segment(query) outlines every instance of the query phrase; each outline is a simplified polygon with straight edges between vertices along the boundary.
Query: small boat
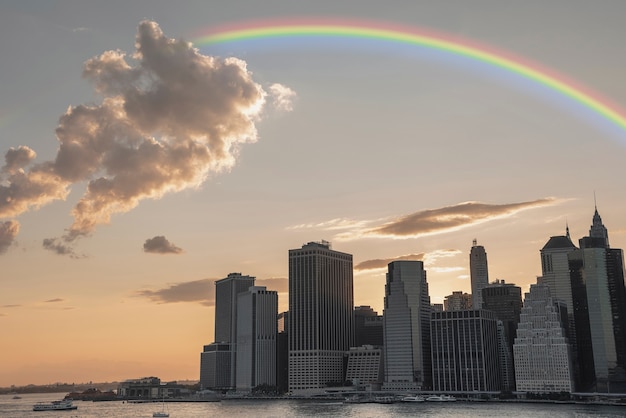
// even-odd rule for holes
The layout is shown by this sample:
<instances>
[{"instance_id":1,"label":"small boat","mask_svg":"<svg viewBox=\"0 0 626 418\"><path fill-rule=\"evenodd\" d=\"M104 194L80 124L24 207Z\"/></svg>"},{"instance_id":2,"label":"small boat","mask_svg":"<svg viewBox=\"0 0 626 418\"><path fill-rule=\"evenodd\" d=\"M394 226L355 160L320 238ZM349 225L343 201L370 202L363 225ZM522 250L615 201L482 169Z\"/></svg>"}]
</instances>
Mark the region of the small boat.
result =
<instances>
[{"instance_id":1,"label":"small boat","mask_svg":"<svg viewBox=\"0 0 626 418\"><path fill-rule=\"evenodd\" d=\"M164 396L163 394L162 407L161 411L154 412L152 416L155 418L159 417L160 418L166 418L170 416L168 412L165 411L165 407Z\"/></svg>"},{"instance_id":2,"label":"small boat","mask_svg":"<svg viewBox=\"0 0 626 418\"><path fill-rule=\"evenodd\" d=\"M33 411L46 411L69 410L74 410L78 408L78 406L73 405L73 399L64 399L62 400L56 401L45 403L47 402L40 402L36 403L33 407Z\"/></svg>"},{"instance_id":3,"label":"small boat","mask_svg":"<svg viewBox=\"0 0 626 418\"><path fill-rule=\"evenodd\" d=\"M425 400L422 396L416 395L408 395L401 398L401 402L424 402Z\"/></svg>"},{"instance_id":4,"label":"small boat","mask_svg":"<svg viewBox=\"0 0 626 418\"><path fill-rule=\"evenodd\" d=\"M452 396L448 395L432 395L428 397L425 400L429 402L447 402L456 401L456 398Z\"/></svg>"},{"instance_id":5,"label":"small boat","mask_svg":"<svg viewBox=\"0 0 626 418\"><path fill-rule=\"evenodd\" d=\"M16 395L11 398L13 399L22 399L22 397L17 395Z\"/></svg>"},{"instance_id":6,"label":"small boat","mask_svg":"<svg viewBox=\"0 0 626 418\"><path fill-rule=\"evenodd\" d=\"M373 401L375 403L386 404L390 404L395 402L395 398L392 396L376 396Z\"/></svg>"}]
</instances>

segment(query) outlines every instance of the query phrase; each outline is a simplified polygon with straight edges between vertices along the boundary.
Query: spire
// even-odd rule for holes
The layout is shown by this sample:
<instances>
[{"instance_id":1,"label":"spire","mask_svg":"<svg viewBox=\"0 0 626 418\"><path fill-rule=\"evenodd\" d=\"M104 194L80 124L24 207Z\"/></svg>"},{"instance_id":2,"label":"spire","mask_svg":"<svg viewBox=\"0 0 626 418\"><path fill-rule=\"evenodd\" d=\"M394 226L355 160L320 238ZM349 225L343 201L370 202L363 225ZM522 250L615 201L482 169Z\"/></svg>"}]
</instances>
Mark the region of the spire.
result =
<instances>
[{"instance_id":1,"label":"spire","mask_svg":"<svg viewBox=\"0 0 626 418\"><path fill-rule=\"evenodd\" d=\"M607 228L603 225L601 217L598 212L595 191L594 192L594 213L591 227L588 235L592 238L598 238L604 240L604 246L609 249L609 244L608 233Z\"/></svg>"},{"instance_id":2,"label":"spire","mask_svg":"<svg viewBox=\"0 0 626 418\"><path fill-rule=\"evenodd\" d=\"M566 237L571 240L569 228L568 223L566 218Z\"/></svg>"}]
</instances>

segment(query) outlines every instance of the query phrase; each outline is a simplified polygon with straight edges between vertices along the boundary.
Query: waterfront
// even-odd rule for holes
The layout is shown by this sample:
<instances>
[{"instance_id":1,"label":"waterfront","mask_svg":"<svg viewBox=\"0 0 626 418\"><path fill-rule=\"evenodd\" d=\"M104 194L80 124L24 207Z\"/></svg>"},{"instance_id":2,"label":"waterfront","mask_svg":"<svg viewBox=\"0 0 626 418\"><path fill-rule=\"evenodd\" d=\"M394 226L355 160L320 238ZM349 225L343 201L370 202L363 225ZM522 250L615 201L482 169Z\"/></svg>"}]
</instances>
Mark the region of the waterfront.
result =
<instances>
[{"instance_id":1,"label":"waterfront","mask_svg":"<svg viewBox=\"0 0 626 418\"><path fill-rule=\"evenodd\" d=\"M196 403L167 403L171 418L191 418L217 416L268 418L295 417L352 417L356 418L383 417L403 417L412 416L450 418L461 417L516 417L557 418L574 417L578 418L593 417L626 417L626 407L584 404L517 403L483 402L423 403L416 404L396 403L387 405L383 404L346 404L330 401L278 400L225 400L220 402ZM0 417L19 418L62 416L66 418L127 417L151 417L160 407L160 403L128 403L120 401L98 402L76 401L79 410L63 412L33 412L32 405L37 402L62 399L65 393L57 394L33 394L21 395L22 399L12 399L12 395L0 395Z\"/></svg>"}]
</instances>

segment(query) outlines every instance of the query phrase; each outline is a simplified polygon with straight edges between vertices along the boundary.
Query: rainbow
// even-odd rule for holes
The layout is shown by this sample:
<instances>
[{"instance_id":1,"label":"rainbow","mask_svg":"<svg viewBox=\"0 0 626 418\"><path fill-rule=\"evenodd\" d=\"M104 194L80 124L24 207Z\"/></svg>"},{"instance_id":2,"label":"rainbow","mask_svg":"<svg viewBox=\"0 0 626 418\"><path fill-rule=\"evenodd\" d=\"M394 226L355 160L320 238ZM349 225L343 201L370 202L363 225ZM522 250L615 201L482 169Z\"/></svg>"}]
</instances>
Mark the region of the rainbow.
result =
<instances>
[{"instance_id":1,"label":"rainbow","mask_svg":"<svg viewBox=\"0 0 626 418\"><path fill-rule=\"evenodd\" d=\"M245 22L233 25L216 27L192 37L192 43L199 46L208 46L223 43L266 38L303 38L307 37L326 38L353 38L383 41L416 46L432 49L471 59L525 78L577 103L626 132L626 113L617 106L597 94L550 70L544 69L535 64L469 41L456 39L448 35L437 34L416 28L369 21L344 21L329 19L304 20L300 19L290 19L283 21L261 21Z\"/></svg>"}]
</instances>

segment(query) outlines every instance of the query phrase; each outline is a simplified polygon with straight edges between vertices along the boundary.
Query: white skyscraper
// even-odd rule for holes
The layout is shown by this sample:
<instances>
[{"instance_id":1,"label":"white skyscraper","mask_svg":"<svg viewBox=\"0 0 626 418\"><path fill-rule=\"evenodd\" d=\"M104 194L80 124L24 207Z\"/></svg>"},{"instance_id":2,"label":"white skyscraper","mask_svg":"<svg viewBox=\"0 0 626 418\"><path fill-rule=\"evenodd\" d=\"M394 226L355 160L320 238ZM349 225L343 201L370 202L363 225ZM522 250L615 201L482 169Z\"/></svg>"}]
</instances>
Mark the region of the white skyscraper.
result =
<instances>
[{"instance_id":1,"label":"white skyscraper","mask_svg":"<svg viewBox=\"0 0 626 418\"><path fill-rule=\"evenodd\" d=\"M386 278L383 321L384 321L384 338L385 376L383 388L393 390L417 390L431 388L430 318L431 309L425 270L421 261L394 261L388 265L388 272Z\"/></svg>"},{"instance_id":2,"label":"white skyscraper","mask_svg":"<svg viewBox=\"0 0 626 418\"><path fill-rule=\"evenodd\" d=\"M517 391L522 392L542 393L561 392L572 392L574 388L572 364L570 347L564 330L567 325L566 308L562 302L555 302L551 296L549 287L539 283L531 285L530 292L526 294L521 314L513 349L514 353L515 375Z\"/></svg>"},{"instance_id":3,"label":"white skyscraper","mask_svg":"<svg viewBox=\"0 0 626 418\"><path fill-rule=\"evenodd\" d=\"M472 296L473 310L482 309L482 289L489 285L488 270L487 255L483 246L477 245L477 240L473 239L473 245L470 252L470 272Z\"/></svg>"},{"instance_id":4,"label":"white skyscraper","mask_svg":"<svg viewBox=\"0 0 626 418\"><path fill-rule=\"evenodd\" d=\"M272 386L276 386L277 334L278 296L276 291L267 290L263 287L250 287L248 291L238 294L237 310L238 308L237 321L236 386L238 391L249 391L258 385L265 384Z\"/></svg>"},{"instance_id":5,"label":"white skyscraper","mask_svg":"<svg viewBox=\"0 0 626 418\"><path fill-rule=\"evenodd\" d=\"M344 378L343 364L345 352L353 345L353 266L352 255L332 250L329 242L310 242L299 249L289 249L289 390L295 392L325 388L329 382L342 382Z\"/></svg>"}]
</instances>

